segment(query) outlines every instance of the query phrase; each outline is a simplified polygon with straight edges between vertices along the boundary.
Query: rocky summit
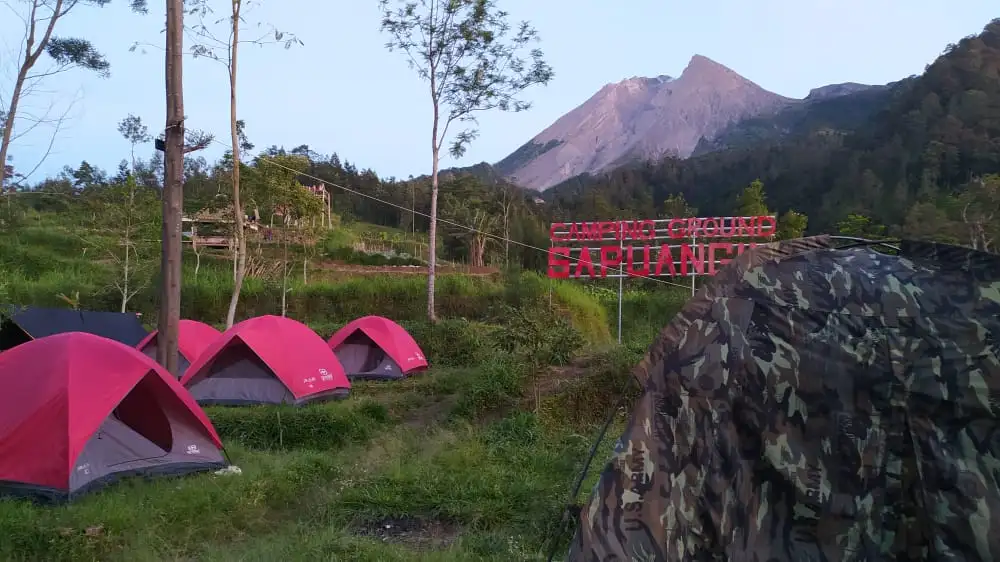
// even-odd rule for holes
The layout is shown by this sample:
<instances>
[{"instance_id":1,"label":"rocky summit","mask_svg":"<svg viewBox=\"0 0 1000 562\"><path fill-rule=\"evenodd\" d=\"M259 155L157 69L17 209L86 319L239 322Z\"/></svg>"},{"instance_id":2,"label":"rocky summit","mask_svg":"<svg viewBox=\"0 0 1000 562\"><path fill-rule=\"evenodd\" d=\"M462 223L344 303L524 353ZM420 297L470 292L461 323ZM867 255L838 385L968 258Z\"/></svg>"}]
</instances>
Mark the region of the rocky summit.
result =
<instances>
[{"instance_id":1,"label":"rocky summit","mask_svg":"<svg viewBox=\"0 0 1000 562\"><path fill-rule=\"evenodd\" d=\"M711 139L730 124L752 117L772 114L796 100L768 91L723 65L701 55L694 55L679 77L659 76L654 78L634 77L604 87L584 103L569 112L496 165L500 174L520 186L542 190L580 174L598 172L634 160L656 159L669 155L689 157L703 138Z\"/></svg>"}]
</instances>

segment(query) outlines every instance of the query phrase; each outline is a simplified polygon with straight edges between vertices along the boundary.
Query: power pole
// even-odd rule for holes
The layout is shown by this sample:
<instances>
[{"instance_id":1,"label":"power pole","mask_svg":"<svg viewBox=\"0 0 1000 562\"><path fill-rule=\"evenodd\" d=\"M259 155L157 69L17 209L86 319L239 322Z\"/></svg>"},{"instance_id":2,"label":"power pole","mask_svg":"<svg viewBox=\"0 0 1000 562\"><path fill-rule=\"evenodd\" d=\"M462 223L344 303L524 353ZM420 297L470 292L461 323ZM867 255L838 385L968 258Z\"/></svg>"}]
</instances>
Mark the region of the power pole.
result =
<instances>
[{"instance_id":1,"label":"power pole","mask_svg":"<svg viewBox=\"0 0 1000 562\"><path fill-rule=\"evenodd\" d=\"M164 156L165 167L162 200L163 206L161 272L161 296L158 331L157 361L173 374L178 375L178 337L180 314L182 239L181 235L184 161L184 120L182 70L183 58L183 0L166 0L166 43L165 48L166 118Z\"/></svg>"}]
</instances>

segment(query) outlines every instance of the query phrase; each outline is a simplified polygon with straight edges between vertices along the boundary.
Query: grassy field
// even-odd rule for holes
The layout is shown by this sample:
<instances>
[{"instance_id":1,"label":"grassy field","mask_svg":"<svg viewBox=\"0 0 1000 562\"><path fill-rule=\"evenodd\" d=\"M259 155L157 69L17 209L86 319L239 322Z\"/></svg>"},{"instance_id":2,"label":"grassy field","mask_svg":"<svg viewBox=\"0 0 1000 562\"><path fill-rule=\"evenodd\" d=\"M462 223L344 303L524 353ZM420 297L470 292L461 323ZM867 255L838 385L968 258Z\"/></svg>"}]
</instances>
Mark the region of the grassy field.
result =
<instances>
[{"instance_id":1,"label":"grassy field","mask_svg":"<svg viewBox=\"0 0 1000 562\"><path fill-rule=\"evenodd\" d=\"M389 384L357 383L347 401L306 407L208 408L239 474L203 474L179 479L127 481L63 507L43 507L21 502L0 501L0 560L77 561L297 561L334 560L357 561L544 560L575 481L599 428L623 393L636 394L627 373L654 336L686 299L686 290L661 287L628 291L625 300L625 346L613 345L618 298L612 289L556 282L528 272L481 278L442 276L437 296L443 321L433 326L423 321L423 278L385 276L291 285L288 314L326 335L356 316L375 313L401 320L425 349L433 368L415 378ZM81 308L115 310L118 306L107 265L87 259L73 235L39 226L0 238L0 290L3 298L23 304L66 306L58 295L80 294ZM220 324L224 316L230 278L225 264L203 264L196 279L186 264L183 316ZM239 317L278 312L281 288L272 280L250 280ZM599 452L580 496L585 498L627 416L626 406ZM151 286L136 295L128 308L143 312L148 323L155 321L156 290Z\"/></svg>"}]
</instances>

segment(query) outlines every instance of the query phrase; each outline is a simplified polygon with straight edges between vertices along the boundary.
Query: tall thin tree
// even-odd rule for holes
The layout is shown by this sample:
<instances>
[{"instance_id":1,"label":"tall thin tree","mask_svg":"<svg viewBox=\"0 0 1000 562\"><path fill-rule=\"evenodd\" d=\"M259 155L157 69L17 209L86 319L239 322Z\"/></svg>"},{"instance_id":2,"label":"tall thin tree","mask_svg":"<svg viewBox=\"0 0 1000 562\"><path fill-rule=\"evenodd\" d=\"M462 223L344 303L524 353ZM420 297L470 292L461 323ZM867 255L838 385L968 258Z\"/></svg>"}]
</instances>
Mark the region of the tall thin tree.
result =
<instances>
[{"instance_id":1,"label":"tall thin tree","mask_svg":"<svg viewBox=\"0 0 1000 562\"><path fill-rule=\"evenodd\" d=\"M178 339L180 312L182 249L181 227L182 223L185 135L183 96L183 36L184 0L166 0L165 84L166 88L166 119L164 135L164 170L161 270L161 307L159 315L157 361L173 374L178 374Z\"/></svg>"},{"instance_id":2,"label":"tall thin tree","mask_svg":"<svg viewBox=\"0 0 1000 562\"><path fill-rule=\"evenodd\" d=\"M542 50L528 47L539 41L538 32L526 21L513 28L508 21L508 13L498 9L496 0L380 0L382 15L381 30L392 38L385 46L391 51L402 51L410 65L422 79L428 81L432 113L431 152L432 158L427 300L427 312L429 320L436 321L434 298L436 262L438 196L440 157L452 123L461 122L474 126L478 112L495 109L518 112L528 109L531 105L517 97L532 85L547 84L553 77L553 70L544 60ZM451 140L450 152L456 159L464 155L467 147L478 135L478 131L471 127L455 134Z\"/></svg>"},{"instance_id":3,"label":"tall thin tree","mask_svg":"<svg viewBox=\"0 0 1000 562\"><path fill-rule=\"evenodd\" d=\"M134 176L136 171L135 149L137 145L151 141L147 126L142 122L141 118L132 114L130 114L118 124L118 132L130 143L131 165L131 171Z\"/></svg>"},{"instance_id":4,"label":"tall thin tree","mask_svg":"<svg viewBox=\"0 0 1000 562\"><path fill-rule=\"evenodd\" d=\"M227 69L230 94L230 116L232 167L231 175L232 185L232 205L236 256L234 284L226 319L227 328L234 324L237 307L246 272L246 239L244 223L245 213L241 199L240 184L241 148L246 145L242 121L237 118L237 78L239 46L243 43L262 45L272 43L282 43L286 49L302 42L295 36L272 28L263 35L249 39L241 39L241 32L245 11L258 3L247 0L227 0L230 5L229 24L223 37L216 35L206 23L205 18L213 12L209 0L189 0L192 5L191 13L199 16L199 22L192 29L199 41L191 48L195 56L208 58L223 64Z\"/></svg>"}]
</instances>

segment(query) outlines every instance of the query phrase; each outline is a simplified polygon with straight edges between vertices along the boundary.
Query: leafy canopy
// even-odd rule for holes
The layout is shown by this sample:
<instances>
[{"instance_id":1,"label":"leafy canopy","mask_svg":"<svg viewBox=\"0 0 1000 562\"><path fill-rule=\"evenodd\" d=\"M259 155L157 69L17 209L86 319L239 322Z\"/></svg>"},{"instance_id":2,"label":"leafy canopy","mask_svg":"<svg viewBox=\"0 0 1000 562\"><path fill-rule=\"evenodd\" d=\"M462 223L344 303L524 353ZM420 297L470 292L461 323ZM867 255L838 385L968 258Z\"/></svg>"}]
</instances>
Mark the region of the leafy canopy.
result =
<instances>
[{"instance_id":1,"label":"leafy canopy","mask_svg":"<svg viewBox=\"0 0 1000 562\"><path fill-rule=\"evenodd\" d=\"M381 29L392 37L386 46L390 51L401 51L406 54L409 64L423 80L428 81L437 124L441 107L446 111L441 129L435 128L434 149L440 149L453 122L476 123L476 113L494 109L517 112L530 108L530 104L517 96L532 85L548 83L554 75L552 68L544 61L542 50L528 46L539 41L538 33L527 21L512 27L508 20L508 13L498 9L495 0L379 0L383 14ZM471 127L457 133L449 150L455 158L464 155L467 145L478 136L478 131Z\"/></svg>"}]
</instances>

